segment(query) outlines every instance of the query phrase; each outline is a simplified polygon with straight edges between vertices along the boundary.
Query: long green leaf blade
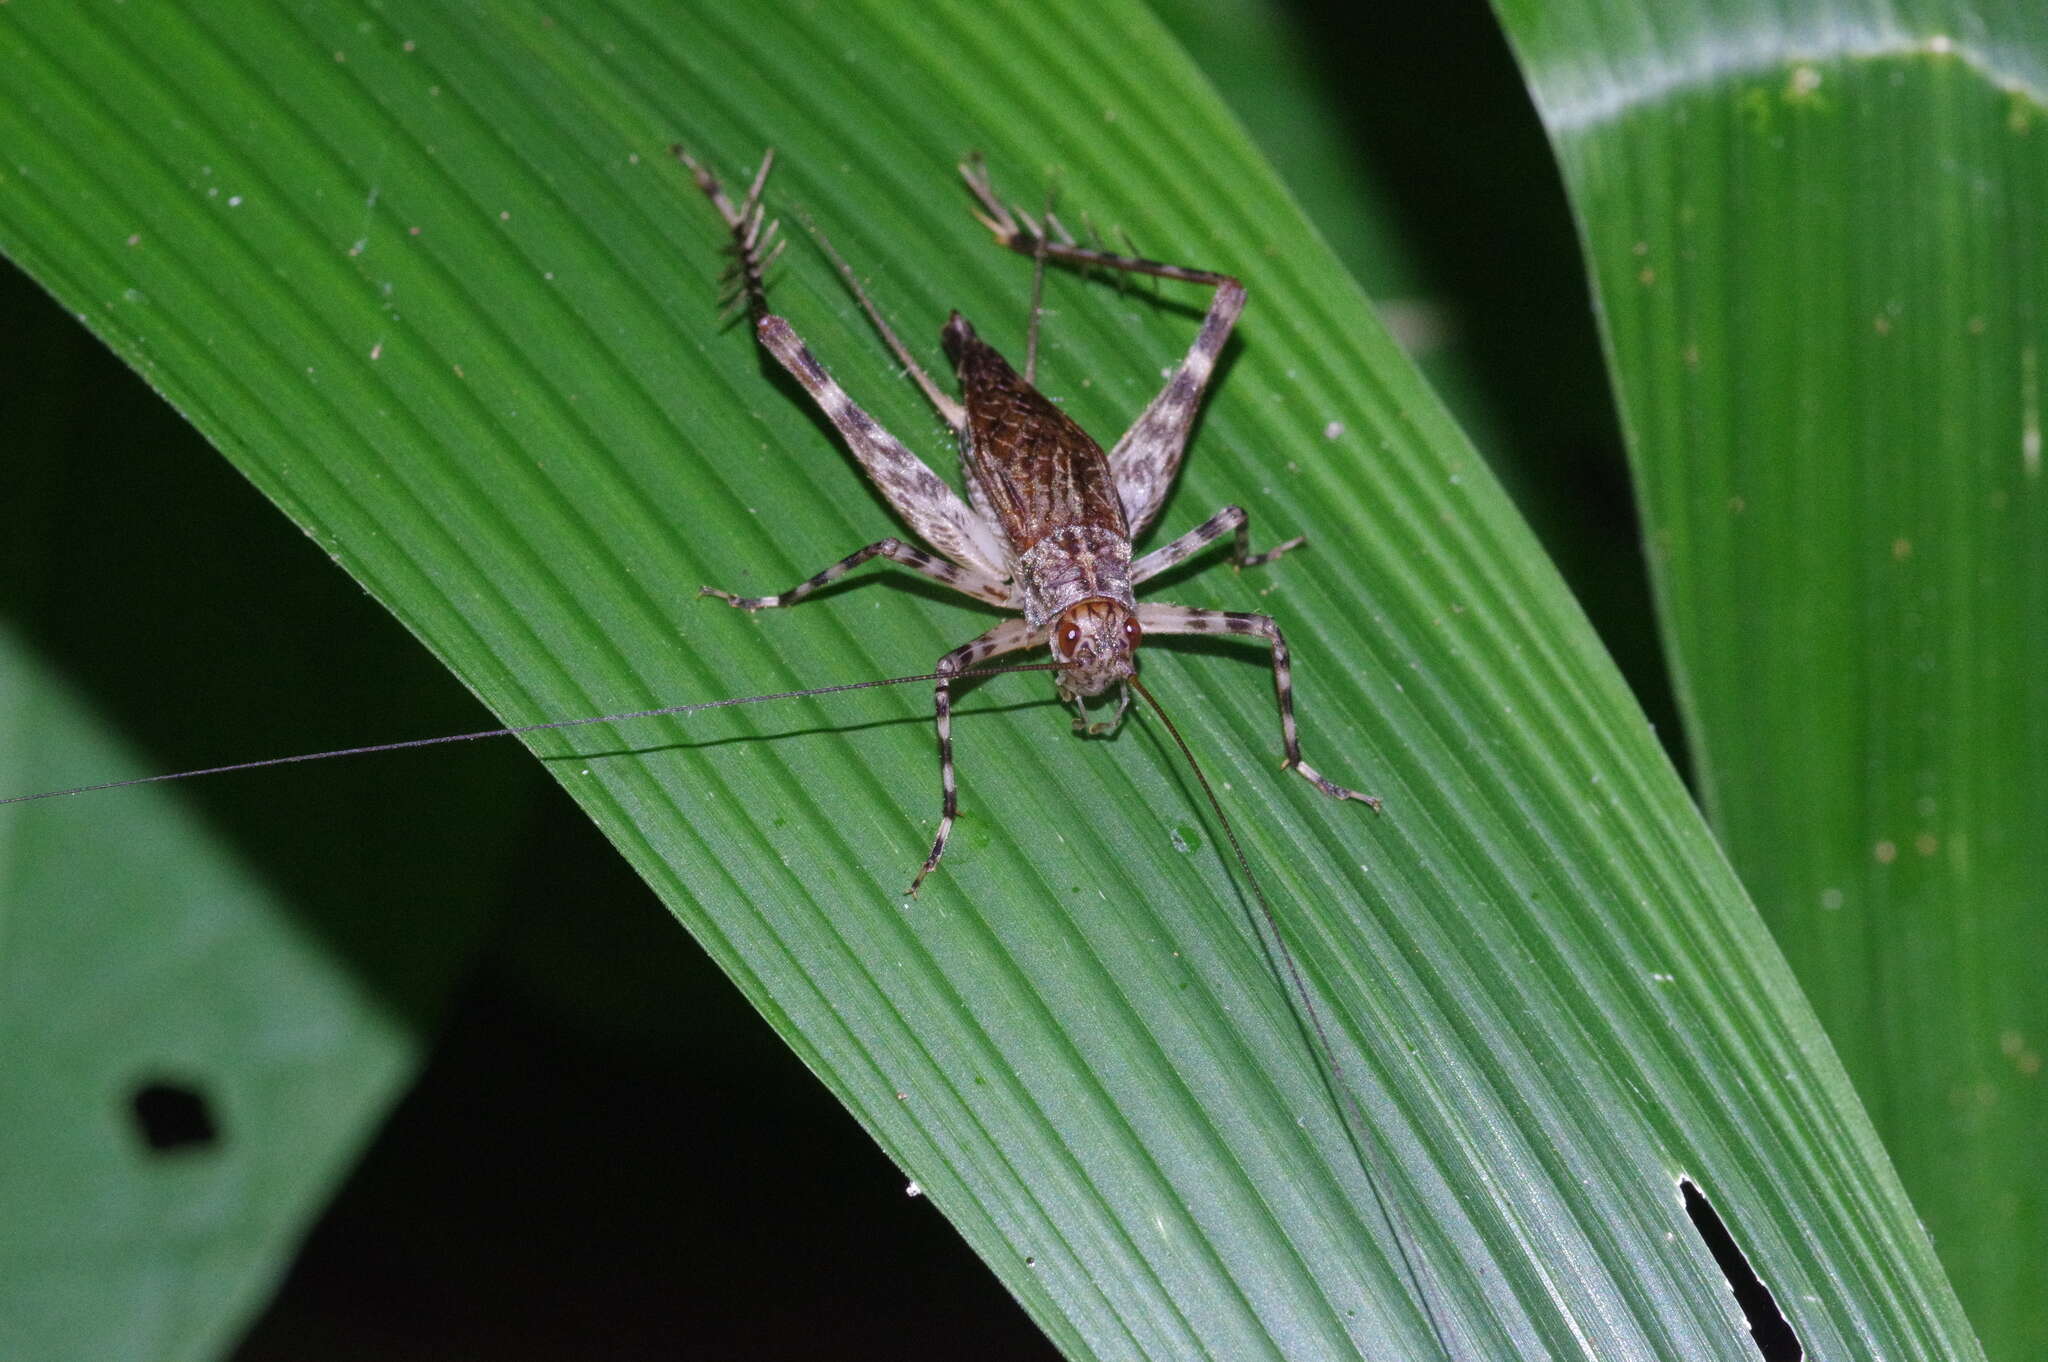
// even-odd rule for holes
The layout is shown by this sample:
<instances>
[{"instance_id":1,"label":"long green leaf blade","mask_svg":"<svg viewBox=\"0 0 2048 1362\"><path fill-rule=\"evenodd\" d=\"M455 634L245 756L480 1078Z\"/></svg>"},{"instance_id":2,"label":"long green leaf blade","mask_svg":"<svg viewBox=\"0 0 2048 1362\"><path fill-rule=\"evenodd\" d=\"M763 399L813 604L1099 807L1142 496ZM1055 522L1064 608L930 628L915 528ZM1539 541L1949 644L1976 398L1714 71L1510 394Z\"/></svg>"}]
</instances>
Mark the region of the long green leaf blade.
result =
<instances>
[{"instance_id":1,"label":"long green leaf blade","mask_svg":"<svg viewBox=\"0 0 2048 1362\"><path fill-rule=\"evenodd\" d=\"M2034 977L2048 949L2048 848L2034 814L2048 790L2048 502L2040 492L2040 360L2048 291L2039 256L2048 232L2048 12L2035 5L1929 4L1898 16L1879 6L1695 4L1664 9L1657 27L1632 23L1632 6L1504 4L1570 180L1602 306L1701 788L1737 864L1827 1024L1994 1356L2033 1357L2048 1349L2037 1264L2048 1239L2048 1092L2038 1075L2048 1004Z\"/></svg>"}]
</instances>

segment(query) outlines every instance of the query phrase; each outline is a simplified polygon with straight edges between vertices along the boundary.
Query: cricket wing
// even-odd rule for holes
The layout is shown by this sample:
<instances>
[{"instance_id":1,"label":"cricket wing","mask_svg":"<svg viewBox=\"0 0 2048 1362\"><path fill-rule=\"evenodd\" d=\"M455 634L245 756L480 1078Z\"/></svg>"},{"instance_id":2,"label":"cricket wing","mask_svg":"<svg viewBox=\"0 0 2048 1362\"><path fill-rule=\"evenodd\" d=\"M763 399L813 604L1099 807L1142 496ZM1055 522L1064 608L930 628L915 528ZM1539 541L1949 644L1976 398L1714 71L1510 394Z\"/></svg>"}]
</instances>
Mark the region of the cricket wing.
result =
<instances>
[{"instance_id":1,"label":"cricket wing","mask_svg":"<svg viewBox=\"0 0 2048 1362\"><path fill-rule=\"evenodd\" d=\"M1097 526L1125 536L1125 515L1108 460L1098 444L1068 416L1030 385L956 313L949 321L941 337L958 373L967 413L962 459L1014 552L1020 555L1054 530L1075 525Z\"/></svg>"}]
</instances>

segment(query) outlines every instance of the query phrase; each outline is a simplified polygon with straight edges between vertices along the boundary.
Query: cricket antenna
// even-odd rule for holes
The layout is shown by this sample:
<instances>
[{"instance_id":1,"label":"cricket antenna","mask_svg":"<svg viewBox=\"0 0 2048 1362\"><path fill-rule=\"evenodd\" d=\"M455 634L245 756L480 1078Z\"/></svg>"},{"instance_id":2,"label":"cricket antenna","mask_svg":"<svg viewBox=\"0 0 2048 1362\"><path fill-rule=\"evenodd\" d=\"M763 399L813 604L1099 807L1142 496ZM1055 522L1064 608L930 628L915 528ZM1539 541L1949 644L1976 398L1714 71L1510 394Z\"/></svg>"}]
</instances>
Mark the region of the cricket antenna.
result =
<instances>
[{"instance_id":1,"label":"cricket antenna","mask_svg":"<svg viewBox=\"0 0 2048 1362\"><path fill-rule=\"evenodd\" d=\"M560 720L268 758L1 798L0 805L16 804L148 784L168 782L263 768L512 736L604 723L682 715L713 709L913 683L1054 669L1054 663L1035 663L941 673L931 673L845 683L814 688L687 703L642 710Z\"/></svg>"},{"instance_id":2,"label":"cricket antenna","mask_svg":"<svg viewBox=\"0 0 2048 1362\"><path fill-rule=\"evenodd\" d=\"M1215 792L1182 734L1155 696L1134 674L1126 680L1155 712L1187 763L1220 824L1237 864L1256 901L1290 986L1300 1002L1307 1027L1326 1065L1331 1087L1343 1113L1347 1137L1359 1159L1375 1204L1393 1240L1403 1270L1442 1353L1453 1362L1457 1361L1411 1250L1404 1222L1386 1190L1383 1164L1369 1135L1369 1121L1346 1078L1325 1026L1274 911Z\"/></svg>"}]
</instances>

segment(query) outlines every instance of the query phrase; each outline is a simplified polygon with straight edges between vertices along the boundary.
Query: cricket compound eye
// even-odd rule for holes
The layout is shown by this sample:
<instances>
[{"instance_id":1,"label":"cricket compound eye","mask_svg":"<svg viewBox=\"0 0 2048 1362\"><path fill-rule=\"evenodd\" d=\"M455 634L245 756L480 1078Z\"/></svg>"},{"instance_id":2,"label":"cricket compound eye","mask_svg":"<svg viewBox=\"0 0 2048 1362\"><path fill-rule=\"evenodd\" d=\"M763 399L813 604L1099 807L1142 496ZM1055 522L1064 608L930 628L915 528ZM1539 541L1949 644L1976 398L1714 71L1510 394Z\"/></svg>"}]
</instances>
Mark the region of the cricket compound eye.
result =
<instances>
[{"instance_id":1,"label":"cricket compound eye","mask_svg":"<svg viewBox=\"0 0 2048 1362\"><path fill-rule=\"evenodd\" d=\"M1134 650L1142 643L1142 630L1135 617L1127 617L1124 626L1124 639L1128 649Z\"/></svg>"}]
</instances>

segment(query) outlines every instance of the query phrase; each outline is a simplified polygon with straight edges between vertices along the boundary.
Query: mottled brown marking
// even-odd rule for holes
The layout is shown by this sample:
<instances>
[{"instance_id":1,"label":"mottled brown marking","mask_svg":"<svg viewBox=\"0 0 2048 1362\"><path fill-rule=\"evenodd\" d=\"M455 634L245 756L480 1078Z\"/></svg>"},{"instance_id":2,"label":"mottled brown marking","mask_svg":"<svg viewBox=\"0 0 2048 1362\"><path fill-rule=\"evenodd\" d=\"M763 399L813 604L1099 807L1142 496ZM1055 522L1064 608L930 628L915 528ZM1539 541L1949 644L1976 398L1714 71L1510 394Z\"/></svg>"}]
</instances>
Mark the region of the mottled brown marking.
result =
<instances>
[{"instance_id":1,"label":"mottled brown marking","mask_svg":"<svg viewBox=\"0 0 2048 1362\"><path fill-rule=\"evenodd\" d=\"M1067 415L1026 382L996 350L980 339L966 319L954 312L941 335L961 385L967 415L962 454L1015 552L1022 555L1055 530L1076 526L1098 528L1128 539L1127 524L1107 458L1098 443Z\"/></svg>"}]
</instances>

